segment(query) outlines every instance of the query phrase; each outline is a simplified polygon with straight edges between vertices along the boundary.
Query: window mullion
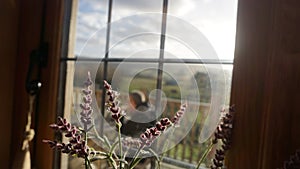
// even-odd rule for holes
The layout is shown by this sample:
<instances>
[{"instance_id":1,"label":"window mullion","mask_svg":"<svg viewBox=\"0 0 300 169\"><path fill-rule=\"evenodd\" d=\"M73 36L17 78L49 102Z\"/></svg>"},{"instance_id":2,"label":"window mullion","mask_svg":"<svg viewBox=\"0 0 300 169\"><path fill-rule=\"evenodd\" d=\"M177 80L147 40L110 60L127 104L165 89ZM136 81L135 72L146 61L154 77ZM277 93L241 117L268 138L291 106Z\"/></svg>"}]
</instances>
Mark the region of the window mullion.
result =
<instances>
[{"instance_id":1,"label":"window mullion","mask_svg":"<svg viewBox=\"0 0 300 169\"><path fill-rule=\"evenodd\" d=\"M111 23L112 10L113 0L109 0L108 11L107 23L106 38L105 55L103 71L103 80L107 80L108 65L109 51L110 41ZM103 88L102 98L101 103L101 112L104 117L105 113L105 88ZM103 134L104 122L101 122L100 133L101 136ZM104 120L103 118L100 119Z\"/></svg>"},{"instance_id":2,"label":"window mullion","mask_svg":"<svg viewBox=\"0 0 300 169\"><path fill-rule=\"evenodd\" d=\"M154 112L158 112L158 108L162 107L161 106L161 92L160 92L162 88L162 82L163 70L164 58L165 40L166 28L167 24L168 0L164 0L163 3L162 20L161 34L160 45L160 50L158 66L157 75L156 94L156 103L155 107L156 111Z\"/></svg>"}]
</instances>

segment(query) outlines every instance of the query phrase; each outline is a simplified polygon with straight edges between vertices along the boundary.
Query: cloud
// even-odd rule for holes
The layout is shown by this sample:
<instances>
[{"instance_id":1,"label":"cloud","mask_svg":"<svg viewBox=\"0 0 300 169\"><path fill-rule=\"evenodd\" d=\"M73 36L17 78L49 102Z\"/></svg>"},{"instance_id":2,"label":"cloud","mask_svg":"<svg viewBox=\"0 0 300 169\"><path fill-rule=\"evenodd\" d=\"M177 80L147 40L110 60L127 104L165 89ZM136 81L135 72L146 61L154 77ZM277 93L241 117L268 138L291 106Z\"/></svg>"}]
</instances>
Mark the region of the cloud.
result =
<instances>
[{"instance_id":1,"label":"cloud","mask_svg":"<svg viewBox=\"0 0 300 169\"><path fill-rule=\"evenodd\" d=\"M111 29L111 45L116 44L111 54L112 57L122 57L130 55L139 50L156 49L159 51L159 46L160 38L159 34L161 30L161 17L157 15L150 16L146 19L141 17L126 18L126 23L122 18L138 13L151 12L157 12L161 13L162 9L162 0L114 0L112 17L113 23ZM169 13L182 19L193 25L203 33L207 37L214 47L221 58L229 59L233 57L235 33L236 0L173 0L169 2ZM100 54L94 54L104 50L92 48L105 48L105 36L95 32L100 30L101 34L105 34L105 29L107 17L108 0L104 1L92 0L80 0L77 18L76 49L77 54L88 39L90 39L84 50L87 55L96 56ZM171 51L180 57L188 57L193 58L196 56L180 43L173 40L167 39L166 44L166 49ZM154 34L142 36L134 35L138 32L149 32ZM189 39L197 38L195 36L186 32L185 35ZM174 28L167 27L169 32ZM145 54L145 56L150 57L150 54ZM151 55L154 55L152 51ZM122 39L123 41L119 43Z\"/></svg>"}]
</instances>

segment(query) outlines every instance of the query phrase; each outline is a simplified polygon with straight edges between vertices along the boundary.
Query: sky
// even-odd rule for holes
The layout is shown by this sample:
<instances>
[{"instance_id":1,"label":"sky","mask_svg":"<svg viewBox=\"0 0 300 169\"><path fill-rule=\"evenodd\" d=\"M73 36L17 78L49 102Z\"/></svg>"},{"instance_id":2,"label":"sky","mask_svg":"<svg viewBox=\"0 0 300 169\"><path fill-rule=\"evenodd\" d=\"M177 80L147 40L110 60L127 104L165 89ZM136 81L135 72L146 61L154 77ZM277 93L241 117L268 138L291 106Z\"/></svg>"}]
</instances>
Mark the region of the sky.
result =
<instances>
[{"instance_id":1,"label":"sky","mask_svg":"<svg viewBox=\"0 0 300 169\"><path fill-rule=\"evenodd\" d=\"M200 50L207 51L214 49L219 59L233 60L236 26L237 0L169 0L168 15L165 49L167 52L166 58L194 58L209 56L206 52L200 53L194 50L198 44ZM111 27L110 57L139 57L158 58L159 54L161 23L162 0L113 0L112 24ZM79 0L77 15L75 53L76 55L102 58L104 55L107 17L108 9L108 0ZM181 39L176 35L185 37ZM195 29L201 34L195 33Z\"/></svg>"},{"instance_id":2,"label":"sky","mask_svg":"<svg viewBox=\"0 0 300 169\"><path fill-rule=\"evenodd\" d=\"M212 59L233 60L234 52L236 24L237 0L169 0L167 24L165 48L165 58L199 58ZM159 57L161 26L162 16L161 16L163 0L113 0L112 17L109 57L124 58L130 57L157 58ZM108 6L108 0L79 0L76 22L76 31L75 54L80 57L86 57L103 58L105 54L106 33ZM216 106L212 106L211 113L212 126L210 133L214 131L218 118L212 117L220 112L218 105L226 97L214 97ZM225 83L220 83L219 79L215 78L211 78L211 82L212 90L218 91L218 95L223 95L222 91ZM215 69L216 65L212 65L204 67L209 70ZM173 69L177 69L178 74L183 70L174 66ZM231 70L232 66L228 64L227 69ZM222 74L217 70L216 76ZM136 63L130 64L136 68ZM166 72L176 72L172 70ZM214 74L209 74L213 77Z\"/></svg>"}]
</instances>

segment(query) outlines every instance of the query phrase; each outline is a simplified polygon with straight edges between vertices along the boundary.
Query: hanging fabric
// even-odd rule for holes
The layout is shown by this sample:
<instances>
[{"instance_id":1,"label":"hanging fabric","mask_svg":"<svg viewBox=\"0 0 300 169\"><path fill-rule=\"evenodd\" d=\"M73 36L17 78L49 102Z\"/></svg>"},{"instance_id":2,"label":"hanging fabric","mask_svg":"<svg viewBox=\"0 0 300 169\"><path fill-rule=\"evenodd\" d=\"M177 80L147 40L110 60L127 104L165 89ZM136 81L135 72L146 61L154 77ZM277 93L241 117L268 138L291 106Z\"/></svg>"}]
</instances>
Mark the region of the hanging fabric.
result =
<instances>
[{"instance_id":1,"label":"hanging fabric","mask_svg":"<svg viewBox=\"0 0 300 169\"><path fill-rule=\"evenodd\" d=\"M30 149L29 145L30 141L34 138L35 133L33 129L31 129L32 115L34 103L36 95L29 95L29 107L27 115L27 123L25 127L24 138L21 150L18 153L15 160L13 165L13 169L31 169L31 162Z\"/></svg>"}]
</instances>

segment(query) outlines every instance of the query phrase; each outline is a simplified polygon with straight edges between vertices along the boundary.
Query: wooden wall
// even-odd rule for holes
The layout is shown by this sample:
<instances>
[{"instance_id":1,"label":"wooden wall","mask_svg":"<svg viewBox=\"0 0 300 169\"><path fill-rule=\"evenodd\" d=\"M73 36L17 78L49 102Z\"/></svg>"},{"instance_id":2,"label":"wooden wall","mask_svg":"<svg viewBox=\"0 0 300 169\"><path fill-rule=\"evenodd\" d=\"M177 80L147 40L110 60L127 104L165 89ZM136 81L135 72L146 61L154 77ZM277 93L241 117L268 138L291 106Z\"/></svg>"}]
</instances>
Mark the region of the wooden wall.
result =
<instances>
[{"instance_id":1,"label":"wooden wall","mask_svg":"<svg viewBox=\"0 0 300 169\"><path fill-rule=\"evenodd\" d=\"M1 109L0 112L1 117L0 120L1 135L0 144L0 168L10 168L16 159L17 155L20 150L23 139L25 126L27 118L28 102L28 96L25 90L25 82L28 69L30 55L31 51L38 48L40 40L42 15L43 10L45 9L46 13L45 24L45 41L49 43L48 64L42 71L41 76L41 80L43 84L40 93L38 113L34 114L33 121L37 118L37 123L33 122L32 127L36 129L35 139L31 145L31 154L34 168L52 169L53 155L53 151L46 145L42 143L42 139L46 138L50 139L54 137L53 131L49 129L48 125L54 122L57 111L57 97L59 72L61 49L63 6L64 1L58 0L34 0L30 1L8 0L0 0L0 18L1 22L0 31L0 51L1 57L0 68L0 72L3 77L0 84L2 90L0 104ZM45 1L47 8L42 8Z\"/></svg>"},{"instance_id":2,"label":"wooden wall","mask_svg":"<svg viewBox=\"0 0 300 169\"><path fill-rule=\"evenodd\" d=\"M0 2L0 19L1 23L0 30L0 54L1 58L0 67L1 80L0 87L1 91L0 102L0 127L1 131L0 148L0 168L9 168L11 139L12 134L11 131L13 106L14 85L15 81L14 77L16 65L15 67L18 47L18 17L19 5L17 0L4 0Z\"/></svg>"},{"instance_id":3,"label":"wooden wall","mask_svg":"<svg viewBox=\"0 0 300 169\"><path fill-rule=\"evenodd\" d=\"M300 117L300 77L300 1L296 0L239 0L238 10L236 47L233 73L232 92L232 98L231 103L236 105L236 120L233 137L233 146L229 153L227 161L229 169L272 169L283 166L284 160L288 160L290 155L300 148L300 127L299 123Z\"/></svg>"}]
</instances>

